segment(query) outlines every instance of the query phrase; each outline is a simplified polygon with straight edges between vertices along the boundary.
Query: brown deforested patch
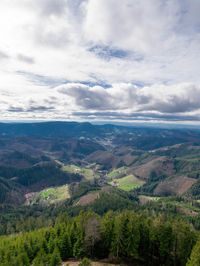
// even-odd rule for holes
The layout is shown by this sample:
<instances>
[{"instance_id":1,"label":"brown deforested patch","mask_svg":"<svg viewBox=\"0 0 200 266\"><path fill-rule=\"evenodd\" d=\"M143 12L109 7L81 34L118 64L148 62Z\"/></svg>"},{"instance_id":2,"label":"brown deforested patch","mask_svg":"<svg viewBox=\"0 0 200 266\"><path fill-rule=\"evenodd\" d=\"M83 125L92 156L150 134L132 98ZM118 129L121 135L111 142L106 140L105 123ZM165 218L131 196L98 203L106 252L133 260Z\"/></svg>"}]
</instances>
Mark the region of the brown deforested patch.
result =
<instances>
[{"instance_id":1,"label":"brown deforested patch","mask_svg":"<svg viewBox=\"0 0 200 266\"><path fill-rule=\"evenodd\" d=\"M85 206L93 202L97 199L99 198L99 193L93 193L95 194L90 194L82 196L78 202L73 205L75 206Z\"/></svg>"},{"instance_id":2,"label":"brown deforested patch","mask_svg":"<svg viewBox=\"0 0 200 266\"><path fill-rule=\"evenodd\" d=\"M167 196L168 195L181 195L187 191L197 180L192 178L188 178L187 176L178 176L173 178L162 181L164 182L159 183L155 190L154 189L154 194Z\"/></svg>"}]
</instances>

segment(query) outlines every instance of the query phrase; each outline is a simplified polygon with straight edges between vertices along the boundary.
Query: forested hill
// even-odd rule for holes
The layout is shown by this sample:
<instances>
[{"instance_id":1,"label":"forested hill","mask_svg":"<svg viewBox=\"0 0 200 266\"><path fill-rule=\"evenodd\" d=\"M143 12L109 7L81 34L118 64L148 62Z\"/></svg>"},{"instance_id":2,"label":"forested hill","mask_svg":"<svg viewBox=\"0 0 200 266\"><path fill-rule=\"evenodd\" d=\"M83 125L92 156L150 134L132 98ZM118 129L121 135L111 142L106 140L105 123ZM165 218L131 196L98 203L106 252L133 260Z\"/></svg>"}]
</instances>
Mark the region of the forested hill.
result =
<instances>
[{"instance_id":1,"label":"forested hill","mask_svg":"<svg viewBox=\"0 0 200 266\"><path fill-rule=\"evenodd\" d=\"M21 135L30 136L34 135L43 136L52 136L59 137L57 136L65 137L63 136L76 137L84 136L91 137L104 137L108 134L115 134L126 133L128 132L134 134L134 136L149 137L157 136L158 137L171 137L173 136L182 137L182 139L195 138L200 138L200 130L196 129L173 129L148 127L124 126L114 125L110 124L100 125L95 125L88 122L35 122L33 123L0 123L0 135L8 135L17 136Z\"/></svg>"},{"instance_id":2,"label":"forested hill","mask_svg":"<svg viewBox=\"0 0 200 266\"><path fill-rule=\"evenodd\" d=\"M63 214L58 217L55 226L32 232L13 236L0 238L0 257L1 265L17 265L30 265L34 266L45 265L56 266L61 265L61 261L65 261L70 258L75 258L88 257L98 259L109 258L117 262L119 257L124 261L123 265L138 265L172 265L176 266L181 265L192 265L197 266L195 253L199 251L199 242L195 246L197 235L195 231L186 223L178 219L172 220L166 220L161 217L148 218L143 215L139 215L131 211L127 211L120 213L110 212L101 217L96 214L91 212L81 213L76 217L71 219L67 216ZM192 250L192 256L190 261L189 258Z\"/></svg>"},{"instance_id":3,"label":"forested hill","mask_svg":"<svg viewBox=\"0 0 200 266\"><path fill-rule=\"evenodd\" d=\"M87 132L88 135L88 133L94 136L99 134L98 126L95 126L89 123L66 122L65 122L45 122L41 123L0 123L0 134L3 135L24 135L28 136L32 135L45 136L72 136L76 137Z\"/></svg>"}]
</instances>

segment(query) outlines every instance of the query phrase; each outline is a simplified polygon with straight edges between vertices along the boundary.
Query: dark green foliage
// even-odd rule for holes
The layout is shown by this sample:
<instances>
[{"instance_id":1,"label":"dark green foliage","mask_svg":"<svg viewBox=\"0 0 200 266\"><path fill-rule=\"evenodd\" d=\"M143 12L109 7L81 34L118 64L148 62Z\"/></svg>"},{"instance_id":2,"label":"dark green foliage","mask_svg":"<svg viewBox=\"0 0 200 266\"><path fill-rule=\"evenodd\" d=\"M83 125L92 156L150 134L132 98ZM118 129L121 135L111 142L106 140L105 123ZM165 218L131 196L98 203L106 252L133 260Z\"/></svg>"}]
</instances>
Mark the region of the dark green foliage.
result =
<instances>
[{"instance_id":1,"label":"dark green foliage","mask_svg":"<svg viewBox=\"0 0 200 266\"><path fill-rule=\"evenodd\" d=\"M6 179L2 178L0 178L0 203L4 202L8 193L12 190L12 187Z\"/></svg>"},{"instance_id":2,"label":"dark green foliage","mask_svg":"<svg viewBox=\"0 0 200 266\"><path fill-rule=\"evenodd\" d=\"M10 203L18 204L22 204L24 201L25 200L21 192L20 187L19 185L15 183L4 178L0 177L0 204L5 202Z\"/></svg>"},{"instance_id":3,"label":"dark green foliage","mask_svg":"<svg viewBox=\"0 0 200 266\"><path fill-rule=\"evenodd\" d=\"M194 158L198 158L200 155L200 150L193 147L192 148L189 146L193 145L197 147L199 146L199 143L184 143L176 147L172 147L166 150L159 150L155 152L156 155L167 156L174 158L178 157L189 156L191 157L192 155L196 157Z\"/></svg>"},{"instance_id":4,"label":"dark green foliage","mask_svg":"<svg viewBox=\"0 0 200 266\"><path fill-rule=\"evenodd\" d=\"M67 258L72 256L73 255L72 252L71 240L68 233L65 233L59 237L58 242L57 244L59 249L60 255L63 261L65 261Z\"/></svg>"},{"instance_id":5,"label":"dark green foliage","mask_svg":"<svg viewBox=\"0 0 200 266\"><path fill-rule=\"evenodd\" d=\"M28 256L26 252L22 252L24 253L21 253L17 256L16 261L16 265L20 265L29 266L30 264Z\"/></svg>"},{"instance_id":6,"label":"dark green foliage","mask_svg":"<svg viewBox=\"0 0 200 266\"><path fill-rule=\"evenodd\" d=\"M195 184L193 184L193 185L188 192L189 195L194 196L200 196L200 180L199 178Z\"/></svg>"},{"instance_id":7,"label":"dark green foliage","mask_svg":"<svg viewBox=\"0 0 200 266\"><path fill-rule=\"evenodd\" d=\"M90 191L94 191L95 190L100 191L100 187L96 184L91 185L87 182L82 182L78 184L72 184L71 187L72 198L67 200L59 205L51 205L47 207L38 205L28 206L24 206L0 205L0 235L5 234L10 234L16 232L22 232L29 231L51 225L56 221L62 221L62 215L59 215L59 213L66 213L70 216L77 216L81 210L85 210L91 209L99 214L103 214L110 210L117 210L130 209L137 208L138 204L138 198L132 194L112 188L107 192L100 192L100 198L93 203L88 206L78 206L72 207L73 203L82 196L86 194Z\"/></svg>"},{"instance_id":8,"label":"dark green foliage","mask_svg":"<svg viewBox=\"0 0 200 266\"><path fill-rule=\"evenodd\" d=\"M17 182L25 186L29 186L38 182L44 181L45 182L46 179L48 182L48 186L52 186L64 184L69 183L73 181L78 181L82 178L77 174L69 174L61 170L59 165L53 162L48 162L46 163L38 164L38 165L31 167L33 168L24 169L20 170L19 175Z\"/></svg>"},{"instance_id":9,"label":"dark green foliage","mask_svg":"<svg viewBox=\"0 0 200 266\"><path fill-rule=\"evenodd\" d=\"M96 200L90 206L95 212L101 215L109 211L109 210L118 211L116 210L132 209L136 204L136 200L135 198L131 200L130 199L127 194L125 196L123 191L116 191L115 190L111 193L101 192L100 194L100 198Z\"/></svg>"},{"instance_id":10,"label":"dark green foliage","mask_svg":"<svg viewBox=\"0 0 200 266\"><path fill-rule=\"evenodd\" d=\"M158 176L155 171L153 171L150 173L150 177L145 184L141 187L136 190L139 191L145 194L153 194L154 190L159 183L160 182L166 178L166 175L162 175Z\"/></svg>"},{"instance_id":11,"label":"dark green foliage","mask_svg":"<svg viewBox=\"0 0 200 266\"><path fill-rule=\"evenodd\" d=\"M34 186L33 190L39 190L42 188L52 186L57 186L65 184L68 184L72 182L80 181L83 178L78 174L68 173L61 170L61 166L54 162L42 162L44 163L37 164L29 168L25 168L19 169L12 167L4 166L0 166L0 173L3 177L2 178L0 174L0 203L4 203L21 204L25 201L24 194L23 186L29 187Z\"/></svg>"},{"instance_id":12,"label":"dark green foliage","mask_svg":"<svg viewBox=\"0 0 200 266\"><path fill-rule=\"evenodd\" d=\"M135 150L131 152L131 155L134 156L139 156L143 154L143 151Z\"/></svg>"},{"instance_id":13,"label":"dark green foliage","mask_svg":"<svg viewBox=\"0 0 200 266\"><path fill-rule=\"evenodd\" d=\"M77 148L73 151L76 153L82 153L80 154L88 155L93 152L97 150L105 150L102 146L97 143L93 142L83 139L82 140L78 140L76 147Z\"/></svg>"},{"instance_id":14,"label":"dark green foliage","mask_svg":"<svg viewBox=\"0 0 200 266\"><path fill-rule=\"evenodd\" d=\"M59 251L57 248L55 248L51 256L50 262L50 266L60 266L61 264L61 259Z\"/></svg>"},{"instance_id":15,"label":"dark green foliage","mask_svg":"<svg viewBox=\"0 0 200 266\"><path fill-rule=\"evenodd\" d=\"M51 255L46 253L44 249L43 251L42 247L39 252L38 252L36 257L34 259L32 263L33 266L37 266L50 265Z\"/></svg>"},{"instance_id":16,"label":"dark green foliage","mask_svg":"<svg viewBox=\"0 0 200 266\"><path fill-rule=\"evenodd\" d=\"M182 174L184 174L188 176L189 177L198 179L200 175L200 164L199 155L196 155L195 159L192 158L188 160L189 159L183 159L175 160L174 162L175 168L177 173ZM191 157L191 154L190 155Z\"/></svg>"},{"instance_id":17,"label":"dark green foliage","mask_svg":"<svg viewBox=\"0 0 200 266\"><path fill-rule=\"evenodd\" d=\"M157 176L156 172L154 171L153 170L150 174L150 178L151 180L155 180Z\"/></svg>"},{"instance_id":18,"label":"dark green foliage","mask_svg":"<svg viewBox=\"0 0 200 266\"><path fill-rule=\"evenodd\" d=\"M162 217L146 218L145 215L139 215L132 211L127 211L120 213L109 212L100 218L97 214L90 212L85 213L81 212L76 218L64 220L52 227L29 233L20 234L12 237L0 237L0 257L1 265L48 265L56 266L61 265L61 260L66 260L71 257L79 258L88 257L102 258L111 257L125 258L131 261L137 260L145 262L149 265L185 265L187 260L196 241L196 235L194 230L186 223L177 219L168 221ZM197 255L198 247L195 247L191 257L191 262ZM89 261L85 259L79 265L88 265Z\"/></svg>"},{"instance_id":19,"label":"dark green foliage","mask_svg":"<svg viewBox=\"0 0 200 266\"><path fill-rule=\"evenodd\" d=\"M100 188L100 187L94 180L94 183L87 182L73 183L71 184L69 188L70 190L70 194L72 195L72 199L75 199L80 197L86 194L90 191L99 190Z\"/></svg>"},{"instance_id":20,"label":"dark green foliage","mask_svg":"<svg viewBox=\"0 0 200 266\"><path fill-rule=\"evenodd\" d=\"M17 168L10 166L0 165L0 176L4 177L5 178L11 178L17 176L18 176L19 170Z\"/></svg>"},{"instance_id":21,"label":"dark green foliage","mask_svg":"<svg viewBox=\"0 0 200 266\"><path fill-rule=\"evenodd\" d=\"M199 266L200 264L200 241L198 241L194 247L193 247L191 255L189 259L188 260L186 265L189 266Z\"/></svg>"},{"instance_id":22,"label":"dark green foliage","mask_svg":"<svg viewBox=\"0 0 200 266\"><path fill-rule=\"evenodd\" d=\"M163 138L162 136L147 136L143 137L138 137L134 143L133 144L135 148L143 150L150 150L157 149L161 147L175 145L173 144L181 143L182 141L182 139L178 137L172 137L168 136L167 138Z\"/></svg>"},{"instance_id":23,"label":"dark green foliage","mask_svg":"<svg viewBox=\"0 0 200 266\"><path fill-rule=\"evenodd\" d=\"M16 151L9 153L4 156L3 159L3 164L10 165L12 165L13 160L14 161L18 162L19 160L23 160L30 164L34 165L35 164L39 162L40 160L37 158L32 157L29 155L28 154L17 151Z\"/></svg>"},{"instance_id":24,"label":"dark green foliage","mask_svg":"<svg viewBox=\"0 0 200 266\"><path fill-rule=\"evenodd\" d=\"M119 168L127 165L126 164L123 160L119 160L121 161L117 164L117 168Z\"/></svg>"},{"instance_id":25,"label":"dark green foliage","mask_svg":"<svg viewBox=\"0 0 200 266\"><path fill-rule=\"evenodd\" d=\"M87 258L83 258L81 262L81 263L78 264L78 266L91 266L92 265L91 261Z\"/></svg>"}]
</instances>

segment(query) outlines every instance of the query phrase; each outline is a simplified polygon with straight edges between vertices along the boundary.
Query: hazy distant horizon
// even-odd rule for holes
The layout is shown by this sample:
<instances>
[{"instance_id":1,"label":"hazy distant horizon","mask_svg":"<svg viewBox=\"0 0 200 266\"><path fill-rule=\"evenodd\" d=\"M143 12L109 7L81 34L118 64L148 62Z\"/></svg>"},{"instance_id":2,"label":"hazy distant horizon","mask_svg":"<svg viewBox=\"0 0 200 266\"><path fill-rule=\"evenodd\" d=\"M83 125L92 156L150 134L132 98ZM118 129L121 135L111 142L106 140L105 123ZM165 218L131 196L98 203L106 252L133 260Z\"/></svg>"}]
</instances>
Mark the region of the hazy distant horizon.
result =
<instances>
[{"instance_id":1,"label":"hazy distant horizon","mask_svg":"<svg viewBox=\"0 0 200 266\"><path fill-rule=\"evenodd\" d=\"M112 125L134 127L139 127L143 128L144 127L163 128L176 129L186 128L200 129L200 125L194 124L188 124L166 123L157 123L151 122L153 123L143 122L128 122L124 121L120 122L112 121L86 121L88 120L82 121L72 121L74 120L69 121L49 120L12 120L8 121L4 120L0 120L0 123L12 124L13 123L19 124L32 123L49 123L66 123L70 122L83 123L89 123L95 125L108 125L108 124Z\"/></svg>"}]
</instances>

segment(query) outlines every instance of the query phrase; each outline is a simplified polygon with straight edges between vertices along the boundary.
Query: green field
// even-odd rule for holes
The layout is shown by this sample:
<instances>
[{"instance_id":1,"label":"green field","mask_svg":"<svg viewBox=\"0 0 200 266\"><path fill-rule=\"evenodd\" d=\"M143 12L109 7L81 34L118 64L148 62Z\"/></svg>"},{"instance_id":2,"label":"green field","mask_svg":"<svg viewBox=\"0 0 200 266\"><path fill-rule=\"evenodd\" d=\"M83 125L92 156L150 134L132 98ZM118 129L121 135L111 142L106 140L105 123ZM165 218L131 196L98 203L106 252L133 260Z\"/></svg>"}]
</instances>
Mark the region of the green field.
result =
<instances>
[{"instance_id":1,"label":"green field","mask_svg":"<svg viewBox=\"0 0 200 266\"><path fill-rule=\"evenodd\" d=\"M48 188L36 193L35 193L28 198L26 202L27 205L40 204L44 204L42 203L49 204L55 203L69 198L70 198L69 192L68 185L64 185L62 186L53 188Z\"/></svg>"},{"instance_id":2,"label":"green field","mask_svg":"<svg viewBox=\"0 0 200 266\"><path fill-rule=\"evenodd\" d=\"M149 201L157 201L162 198L160 197L148 196L144 195L140 195L139 198L141 202L145 203Z\"/></svg>"},{"instance_id":3,"label":"green field","mask_svg":"<svg viewBox=\"0 0 200 266\"><path fill-rule=\"evenodd\" d=\"M62 169L63 171L67 171L67 172L79 174L83 176L85 176L83 177L87 180L91 180L94 179L94 174L92 169L82 168L78 166L74 165L65 165L67 166L63 166Z\"/></svg>"},{"instance_id":4,"label":"green field","mask_svg":"<svg viewBox=\"0 0 200 266\"><path fill-rule=\"evenodd\" d=\"M126 176L122 178L118 179L114 179L110 182L109 183L110 185L118 187L121 189L126 190L124 191L129 191L141 186L145 183L145 182L139 179L133 175L130 175Z\"/></svg>"},{"instance_id":5,"label":"green field","mask_svg":"<svg viewBox=\"0 0 200 266\"><path fill-rule=\"evenodd\" d=\"M114 170L107 175L107 176L109 179L116 178L120 175L122 174L126 175L126 168L125 167L121 167L119 168Z\"/></svg>"},{"instance_id":6,"label":"green field","mask_svg":"<svg viewBox=\"0 0 200 266\"><path fill-rule=\"evenodd\" d=\"M161 197L151 196L142 196L145 198L149 200L157 201L157 200L161 199Z\"/></svg>"}]
</instances>

